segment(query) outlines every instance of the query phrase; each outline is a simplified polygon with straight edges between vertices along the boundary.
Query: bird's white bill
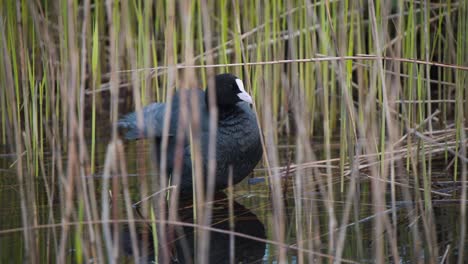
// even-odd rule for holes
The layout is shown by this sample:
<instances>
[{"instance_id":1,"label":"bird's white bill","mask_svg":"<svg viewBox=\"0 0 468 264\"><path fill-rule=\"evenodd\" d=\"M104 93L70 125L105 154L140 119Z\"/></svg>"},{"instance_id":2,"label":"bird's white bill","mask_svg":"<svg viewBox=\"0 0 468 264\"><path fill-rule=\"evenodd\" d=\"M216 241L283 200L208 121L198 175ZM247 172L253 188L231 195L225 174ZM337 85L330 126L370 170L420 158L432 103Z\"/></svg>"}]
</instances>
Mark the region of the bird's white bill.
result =
<instances>
[{"instance_id":1,"label":"bird's white bill","mask_svg":"<svg viewBox=\"0 0 468 264\"><path fill-rule=\"evenodd\" d=\"M250 104L252 104L252 99L250 95L245 91L244 86L242 80L238 79L235 80L237 84L240 91L237 95L240 99Z\"/></svg>"}]
</instances>

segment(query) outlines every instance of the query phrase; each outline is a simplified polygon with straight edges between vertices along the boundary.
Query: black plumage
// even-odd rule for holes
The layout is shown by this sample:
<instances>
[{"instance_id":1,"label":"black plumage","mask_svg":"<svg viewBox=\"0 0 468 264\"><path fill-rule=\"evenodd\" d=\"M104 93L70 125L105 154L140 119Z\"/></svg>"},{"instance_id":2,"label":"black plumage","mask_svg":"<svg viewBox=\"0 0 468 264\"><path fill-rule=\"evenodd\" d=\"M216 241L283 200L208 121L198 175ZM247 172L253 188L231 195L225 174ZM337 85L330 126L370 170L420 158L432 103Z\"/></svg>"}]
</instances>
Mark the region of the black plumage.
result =
<instances>
[{"instance_id":1,"label":"black plumage","mask_svg":"<svg viewBox=\"0 0 468 264\"><path fill-rule=\"evenodd\" d=\"M262 149L260 135L255 114L250 106L251 97L245 92L242 81L232 74L220 74L215 77L215 90L218 115L216 135L216 156L215 190L227 188L230 167L232 167L233 177L233 183L238 183L252 172L262 156ZM201 155L205 180L207 176L209 140L209 132L210 118L208 105L209 99L208 94L200 89L178 89L174 95L172 101L169 126L167 156L167 174L172 175L178 160L182 164L179 187L182 193L192 192L192 177L191 140L197 140L201 148ZM118 125L124 132L124 137L128 139L151 138L155 140L156 146L156 157L159 161L161 154L161 145L164 128L164 117L169 105L165 103L153 103L143 108L143 126L140 130L137 126L136 113L131 113L119 120ZM178 133L182 133L183 139L180 155L176 155L177 137ZM179 122L184 107L186 107L186 118ZM199 122L195 122L196 112L198 112ZM192 137L189 136L189 131L193 131Z\"/></svg>"}]
</instances>

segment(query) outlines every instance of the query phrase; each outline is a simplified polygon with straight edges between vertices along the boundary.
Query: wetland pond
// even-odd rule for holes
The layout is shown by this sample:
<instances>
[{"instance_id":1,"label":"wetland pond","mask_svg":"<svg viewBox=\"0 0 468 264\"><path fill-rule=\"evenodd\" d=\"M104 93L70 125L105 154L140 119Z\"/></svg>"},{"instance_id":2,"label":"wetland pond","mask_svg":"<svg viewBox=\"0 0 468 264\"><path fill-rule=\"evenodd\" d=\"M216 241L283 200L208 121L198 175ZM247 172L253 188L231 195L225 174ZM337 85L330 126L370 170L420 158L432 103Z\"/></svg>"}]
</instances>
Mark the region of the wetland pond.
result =
<instances>
[{"instance_id":1,"label":"wetland pond","mask_svg":"<svg viewBox=\"0 0 468 264\"><path fill-rule=\"evenodd\" d=\"M205 260L211 263L299 263L303 261L313 261L332 262L334 252L330 250L330 232L343 233L341 262L375 263L375 214L369 171L361 171L356 182L356 193L351 202L347 196L350 183L350 177L344 177L344 192L340 191L342 180L339 169L335 166L330 170L332 174L333 196L325 196L318 186L304 180L298 193L296 174L292 168L296 146L283 138L278 145L279 164L283 166L281 181L283 214L279 221L274 214L275 203L263 161L259 164L253 174L231 189L215 194L211 214L211 224L209 229L198 229L197 225L193 225L196 216L192 200L180 200L178 207L178 221L189 224L185 225L166 223L164 231L155 231L151 221L144 221L138 206L132 208L135 219L135 226L139 255L146 262L154 262L155 252L160 256L166 251L172 263L191 263L201 259L196 253L200 246L200 230L210 230L208 255ZM422 204L406 199L402 193L396 193L393 207L389 184L382 213L397 223L393 233L400 263L425 262L431 253L424 239L415 242L415 237L434 234L439 260L453 261L457 259L460 223L460 207L457 198L460 188L452 181L452 173L444 168L444 163L433 160L432 165L432 182L434 191L432 198L431 226L427 226L418 213ZM8 155L8 148L2 147L0 159L0 233L0 263L21 263L26 255L22 222L22 199L16 173L12 166L14 155ZM62 206L60 202L60 190L57 186L61 180L49 172L53 177L37 176L32 186L35 197L33 209L29 216L34 218L34 226L27 231L34 235L37 255L41 260L53 261L60 242ZM132 204L140 200L142 186L137 156L150 156L148 144L143 146L144 152L137 155L136 142L125 143L128 168L128 182ZM82 224L71 222L66 250L66 259L72 262L80 262L79 254L91 255L88 235L79 235L89 228L84 220ZM123 221L111 224L112 236L118 238L118 262L133 262L130 226ZM92 180L97 192L92 196L96 201L94 210L102 211L101 192L106 144L100 144L96 158L96 175L86 179L87 184ZM110 206L115 218L125 218L123 194L110 194ZM73 201L75 219L84 219L86 205L80 200ZM391 253L392 246L385 240L385 262L394 262L395 255ZM46 169L54 166L55 161L48 151L47 156ZM316 177L327 177L323 166L315 170ZM166 232L165 242L154 243L154 237L160 237L162 232ZM319 151L322 147L319 142L323 139L316 139L312 143ZM335 216L336 226L330 230L331 214ZM283 237L278 238L278 224L283 225ZM120 189L118 181L112 188ZM341 223L347 213L346 224ZM101 142L109 140L103 137ZM99 221L95 221L94 226L98 225ZM302 177L307 179L307 173Z\"/></svg>"}]
</instances>

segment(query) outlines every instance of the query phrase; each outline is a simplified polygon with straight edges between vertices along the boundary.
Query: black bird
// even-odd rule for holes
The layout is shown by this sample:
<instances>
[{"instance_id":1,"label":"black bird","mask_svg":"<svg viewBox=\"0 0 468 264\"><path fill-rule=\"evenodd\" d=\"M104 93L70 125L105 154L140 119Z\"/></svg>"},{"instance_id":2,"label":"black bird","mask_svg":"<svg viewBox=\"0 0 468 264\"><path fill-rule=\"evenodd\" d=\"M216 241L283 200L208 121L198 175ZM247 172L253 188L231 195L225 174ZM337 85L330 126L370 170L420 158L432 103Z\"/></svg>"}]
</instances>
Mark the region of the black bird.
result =
<instances>
[{"instance_id":1,"label":"black bird","mask_svg":"<svg viewBox=\"0 0 468 264\"><path fill-rule=\"evenodd\" d=\"M251 108L252 98L245 90L242 80L231 74L220 74L215 77L216 106L218 113L216 136L216 154L215 190L227 188L230 169L232 167L233 183L238 183L251 173L262 157L262 150L260 134L255 114ZM182 162L179 187L182 194L192 192L192 173L191 144L189 134L189 125L194 123L195 112L198 112L199 120L198 125L199 133L198 141L200 145L205 183L207 178L209 139L209 93L199 89L178 89L173 96L170 115L166 164L167 164L167 175L171 175L174 171L177 161ZM164 126L164 117L169 105L165 103L153 103L143 108L143 127L138 129L135 111L121 118L118 123L119 128L124 131L124 138L129 139L151 138L155 140L156 150L156 157L159 163L161 157ZM180 129L183 129L183 140L182 145L177 143L177 136ZM180 122L178 122L186 105L187 118ZM182 151L176 152L176 145L182 146ZM198 111L193 111L193 101L197 102L195 106Z\"/></svg>"}]
</instances>

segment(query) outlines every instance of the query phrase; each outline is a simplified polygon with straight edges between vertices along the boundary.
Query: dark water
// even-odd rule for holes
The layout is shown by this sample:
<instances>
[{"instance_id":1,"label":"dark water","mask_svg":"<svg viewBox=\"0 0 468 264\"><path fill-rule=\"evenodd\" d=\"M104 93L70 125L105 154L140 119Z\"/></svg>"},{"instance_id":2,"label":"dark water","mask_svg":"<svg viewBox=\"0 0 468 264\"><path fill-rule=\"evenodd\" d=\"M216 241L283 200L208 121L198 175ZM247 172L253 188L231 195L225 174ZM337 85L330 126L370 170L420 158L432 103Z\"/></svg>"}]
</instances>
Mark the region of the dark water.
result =
<instances>
[{"instance_id":1,"label":"dark water","mask_svg":"<svg viewBox=\"0 0 468 264\"><path fill-rule=\"evenodd\" d=\"M230 207L228 197L223 193L219 193L215 195L215 201L212 205L212 223L211 227L220 230L211 232L209 240L210 247L208 259L210 263L230 263L231 259L236 263L252 263L257 262L262 259L265 254L266 245L263 241L258 241L228 233L226 232L233 232L261 239L266 239L265 226L253 212L238 202L234 201ZM176 263L189 263L195 258L194 250L196 247L196 229L191 226L173 226L169 225L167 227L168 239L166 246L171 253L171 260ZM194 223L194 209L191 201L182 201L178 213L181 221L189 224ZM132 256L131 237L129 229L122 232L122 243L124 251L128 255ZM139 241L144 241L143 236L144 233L152 234L152 227L147 225L138 227ZM150 259L154 259L154 255L153 238L149 236L146 256ZM143 244L138 247L143 251ZM227 231L222 234L221 231Z\"/></svg>"},{"instance_id":2,"label":"dark water","mask_svg":"<svg viewBox=\"0 0 468 264\"><path fill-rule=\"evenodd\" d=\"M211 232L210 241L209 259L211 263L230 263L231 259L236 263L280 263L280 250L278 245L262 241L276 241L275 233L278 227L273 218L273 202L266 177L266 169L260 164L252 176L235 186L233 193L232 215L228 196L224 193L217 193L213 207L212 227L226 232ZM314 209L298 211L297 203L298 199L294 192L294 172L283 179L283 204L285 208L284 223L284 244L295 247L299 240L306 248L314 244L313 251L328 254L329 212L326 205L326 200L315 186L299 195L303 209L305 204L315 205ZM13 156L8 154L8 148L1 147L0 155L0 263L22 263L25 257L25 245L22 230L22 225L21 198ZM452 179L450 173L444 170L444 166L434 166L432 171L434 188L449 194L444 196L433 195L432 202L433 207L431 228L435 231L436 248L439 256L437 261L441 261L446 251L448 263L456 262L460 235L460 207L458 202L459 188L449 183ZM374 225L375 214L373 210L372 189L369 180L364 177L359 183L359 191L347 224L342 258L363 263L374 263L375 242ZM425 242L425 227L420 210L424 205L408 201L398 192L395 213L397 222L396 235L398 253L402 263L425 262L430 258L428 246ZM192 263L197 246L197 230L189 226L169 226L168 243L164 245L171 255L171 260L175 263ZM41 174L34 179L36 193L34 211L29 215L37 220L37 225L45 225L52 222L60 223L62 206L57 198L51 202L47 198L43 178ZM54 262L56 247L60 239L60 227L42 227L31 231L36 237L38 254L42 263ZM340 192L340 179L338 170L334 170L333 186L335 191L332 203L338 225L335 231L339 233L342 219L347 202L346 191L349 187L349 178L346 182L344 193ZM152 242L153 226L145 223L137 225L138 236L142 242L145 233L148 241L147 245L139 244L140 252L144 251L149 261L154 258L155 249ZM125 225L120 225L121 248L119 262L133 262L129 231ZM84 226L71 228L67 259L71 262L77 262L77 240ZM301 256L307 261L328 260L312 254L299 254L297 250L288 248L284 259L289 263L296 263ZM280 164L286 166L293 158L294 146L282 141L279 148ZM193 223L193 206L189 200L181 203L178 210L181 222ZM125 144L130 176L138 172L137 165L135 145ZM105 153L105 143L101 143L98 149L96 166L97 176L92 178L99 188ZM133 203L139 200L139 183L137 177L130 177ZM384 239L386 262L394 262L388 238L384 231ZM391 220L392 214L389 189L385 213ZM257 240L231 235L234 232L258 238ZM297 222L302 223L303 233L298 237ZM416 224L419 241L416 244L413 231ZM51 167L52 159L45 162ZM149 151L139 156L148 156ZM413 246L419 243L419 250ZM413 212L408 210L410 204ZM80 217L74 214L75 220ZM312 238L310 230L314 230ZM417 216L411 217L411 212Z\"/></svg>"}]
</instances>

